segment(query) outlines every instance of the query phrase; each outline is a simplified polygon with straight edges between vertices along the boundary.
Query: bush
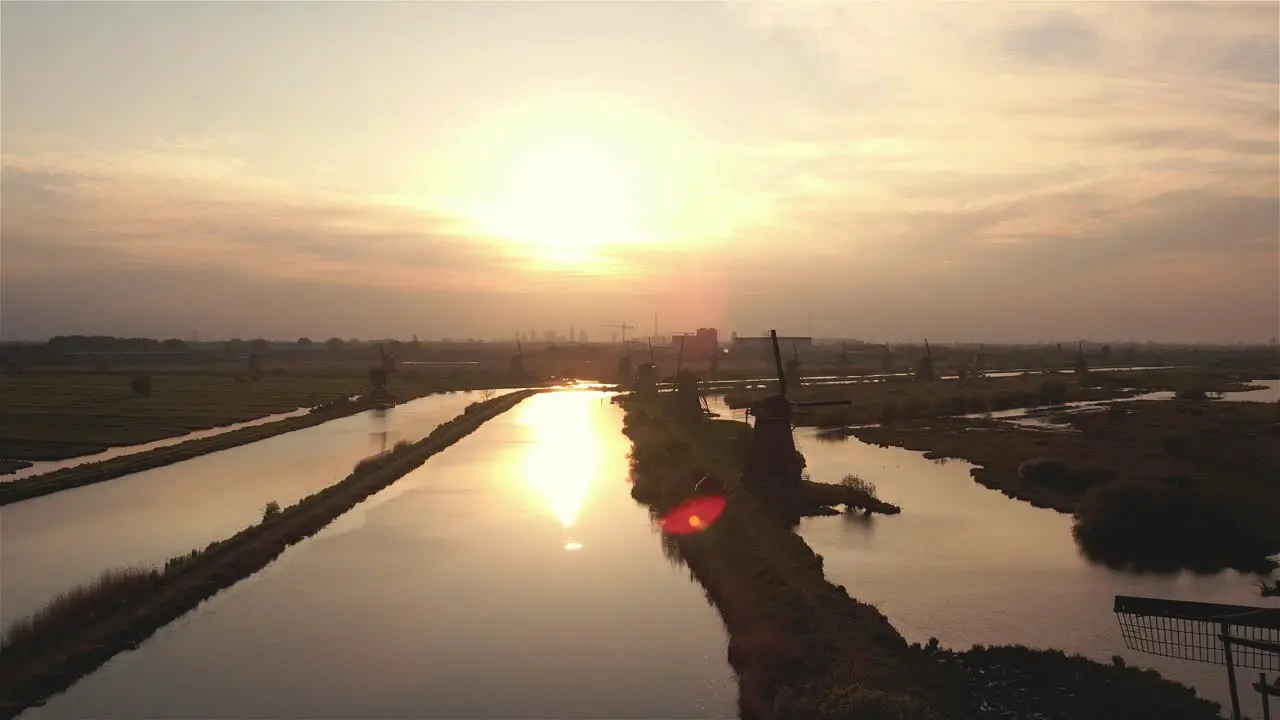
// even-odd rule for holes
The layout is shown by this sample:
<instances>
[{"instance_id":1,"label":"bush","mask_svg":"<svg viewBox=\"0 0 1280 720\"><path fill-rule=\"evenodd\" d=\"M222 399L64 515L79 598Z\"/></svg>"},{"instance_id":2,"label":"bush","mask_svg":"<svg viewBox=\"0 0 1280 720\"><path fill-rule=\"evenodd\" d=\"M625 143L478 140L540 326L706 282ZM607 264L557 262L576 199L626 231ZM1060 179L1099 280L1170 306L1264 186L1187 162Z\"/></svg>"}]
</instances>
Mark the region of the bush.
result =
<instances>
[{"instance_id":1,"label":"bush","mask_svg":"<svg viewBox=\"0 0 1280 720\"><path fill-rule=\"evenodd\" d=\"M262 515L262 520L265 521L280 514L281 510L280 505L275 501L269 501L264 507Z\"/></svg>"},{"instance_id":2,"label":"bush","mask_svg":"<svg viewBox=\"0 0 1280 720\"><path fill-rule=\"evenodd\" d=\"M847 474L841 479L840 484L845 487L864 492L873 498L877 497L875 484L856 475L852 474Z\"/></svg>"},{"instance_id":3,"label":"bush","mask_svg":"<svg viewBox=\"0 0 1280 720\"><path fill-rule=\"evenodd\" d=\"M1109 562L1156 569L1237 567L1254 567L1274 550L1264 537L1255 532L1250 521L1230 499L1173 483L1126 481L1099 486L1089 491L1077 507L1072 533L1080 546L1089 556Z\"/></svg>"},{"instance_id":4,"label":"bush","mask_svg":"<svg viewBox=\"0 0 1280 720\"><path fill-rule=\"evenodd\" d=\"M1040 400L1047 404L1060 404L1066 401L1067 397L1067 389L1066 384L1061 378L1052 378L1042 382L1039 392Z\"/></svg>"},{"instance_id":5,"label":"bush","mask_svg":"<svg viewBox=\"0 0 1280 720\"><path fill-rule=\"evenodd\" d=\"M1065 484L1070 474L1066 465L1062 461L1055 458L1036 458L1022 462L1018 469L1019 478L1025 482L1029 483L1060 486Z\"/></svg>"}]
</instances>

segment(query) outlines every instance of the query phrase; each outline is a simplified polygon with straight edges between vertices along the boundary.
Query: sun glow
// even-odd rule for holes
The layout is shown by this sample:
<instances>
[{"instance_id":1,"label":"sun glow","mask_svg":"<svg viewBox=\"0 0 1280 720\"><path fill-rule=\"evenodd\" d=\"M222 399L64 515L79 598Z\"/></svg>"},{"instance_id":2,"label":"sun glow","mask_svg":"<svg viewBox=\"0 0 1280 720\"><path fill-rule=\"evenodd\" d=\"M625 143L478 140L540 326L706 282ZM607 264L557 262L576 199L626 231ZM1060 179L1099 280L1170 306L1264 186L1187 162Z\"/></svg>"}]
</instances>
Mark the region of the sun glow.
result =
<instances>
[{"instance_id":1,"label":"sun glow","mask_svg":"<svg viewBox=\"0 0 1280 720\"><path fill-rule=\"evenodd\" d=\"M526 245L548 259L585 261L593 258L596 251L609 246L637 242L642 239L636 225L634 201L637 192L623 172L622 165L600 149L585 145L569 145L536 154L517 168L504 198L492 209L486 222L490 231L506 239Z\"/></svg>"},{"instance_id":2,"label":"sun glow","mask_svg":"<svg viewBox=\"0 0 1280 720\"><path fill-rule=\"evenodd\" d=\"M593 412L599 401L600 393L577 392L533 397L523 404L519 422L534 430L533 444L526 456L524 471L526 480L546 504L552 514L567 531L572 531L592 486L604 468L605 460ZM580 549L581 544L571 539L565 545L566 550Z\"/></svg>"}]
</instances>

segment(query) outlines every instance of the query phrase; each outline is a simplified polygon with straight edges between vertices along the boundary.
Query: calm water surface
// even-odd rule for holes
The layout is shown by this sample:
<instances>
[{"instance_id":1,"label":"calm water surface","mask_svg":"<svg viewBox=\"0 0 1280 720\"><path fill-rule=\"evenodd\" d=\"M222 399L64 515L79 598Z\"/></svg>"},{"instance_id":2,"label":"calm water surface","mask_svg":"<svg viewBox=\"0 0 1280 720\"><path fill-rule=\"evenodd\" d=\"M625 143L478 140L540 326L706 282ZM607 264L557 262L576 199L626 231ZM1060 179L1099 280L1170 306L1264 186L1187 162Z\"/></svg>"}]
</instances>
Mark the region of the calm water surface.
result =
<instances>
[{"instance_id":1,"label":"calm water surface","mask_svg":"<svg viewBox=\"0 0 1280 720\"><path fill-rule=\"evenodd\" d=\"M1225 668L1158 658L1125 650L1112 606L1116 594L1259 606L1280 606L1274 598L1260 598L1253 577L1230 571L1214 575L1145 575L1117 572L1090 563L1080 556L1071 535L1071 516L1007 498L972 481L967 462L931 462L915 451L871 446L853 438L834 444L818 440L814 431L802 429L795 434L814 480L836 482L846 473L855 473L875 483L881 498L904 507L901 516L864 518L841 516L805 519L799 532L824 559L826 572L831 581L845 585L854 597L876 604L909 640L922 642L936 636L942 645L962 649L975 644L1021 644L1082 654L1103 662L1118 654L1132 664L1155 668L1165 676L1196 687L1200 694L1229 707ZM1260 718L1256 694L1242 688L1257 677L1256 671L1241 670L1242 700L1246 712Z\"/></svg>"},{"instance_id":2,"label":"calm water surface","mask_svg":"<svg viewBox=\"0 0 1280 720\"><path fill-rule=\"evenodd\" d=\"M479 399L478 393L437 394L405 403L382 413L371 411L155 469L6 506L0 508L0 624L30 613L56 594L112 568L133 565L149 566L231 535L260 520L263 506L271 500L286 506L345 477L357 461L383 448L400 440L417 441Z\"/></svg>"},{"instance_id":3,"label":"calm water surface","mask_svg":"<svg viewBox=\"0 0 1280 720\"><path fill-rule=\"evenodd\" d=\"M679 718L736 716L736 688L725 659L725 634L718 617L684 571L668 564L646 512L629 498L627 453L631 446L621 433L621 411L603 393L580 391L537 395L494 420L283 556L263 572L235 586L155 635L137 651L120 656L25 718L252 717Z\"/></svg>"}]
</instances>

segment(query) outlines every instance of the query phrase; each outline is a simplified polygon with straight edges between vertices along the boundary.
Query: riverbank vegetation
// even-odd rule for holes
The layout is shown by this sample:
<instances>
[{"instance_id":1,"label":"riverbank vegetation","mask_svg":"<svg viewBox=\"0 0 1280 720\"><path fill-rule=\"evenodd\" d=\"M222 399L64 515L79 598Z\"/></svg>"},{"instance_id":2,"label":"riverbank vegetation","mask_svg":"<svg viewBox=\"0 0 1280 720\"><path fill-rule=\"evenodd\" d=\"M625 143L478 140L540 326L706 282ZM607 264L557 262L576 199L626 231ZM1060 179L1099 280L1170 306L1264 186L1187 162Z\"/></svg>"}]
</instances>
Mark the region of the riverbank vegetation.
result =
<instances>
[{"instance_id":1,"label":"riverbank vegetation","mask_svg":"<svg viewBox=\"0 0 1280 720\"><path fill-rule=\"evenodd\" d=\"M242 428L140 452L74 466L0 483L0 506L22 501L64 490L105 481L148 470L322 424L329 421L384 406L383 401L363 396L355 399L342 397L315 407L306 414Z\"/></svg>"},{"instance_id":2,"label":"riverbank vegetation","mask_svg":"<svg viewBox=\"0 0 1280 720\"><path fill-rule=\"evenodd\" d=\"M848 400L849 405L817 408L796 416L796 425L825 428L874 423L891 423L918 419L989 412L1036 406L1051 406L1071 402L1116 399L1154 391L1196 392L1201 394L1248 389L1250 385L1230 373L1184 370L1150 370L1145 371L1093 372L1083 375L1033 373L1006 377L971 377L964 380L917 382L906 377L835 385L808 385L789 391L788 395L793 401ZM725 392L725 401L732 408L743 408L777 391L773 389L739 389Z\"/></svg>"},{"instance_id":3,"label":"riverbank vegetation","mask_svg":"<svg viewBox=\"0 0 1280 720\"><path fill-rule=\"evenodd\" d=\"M739 707L745 719L926 718L1031 717L1116 719L1138 717L1216 718L1217 704L1195 698L1193 691L1148 673L1066 657L1061 653L1013 648L977 649L962 653L909 645L877 608L852 598L845 588L826 581L822 561L797 534L781 523L740 482L749 430L744 424L721 420L672 420L655 401L633 397L621 401L626 410L625 431L634 443L634 494L660 511L692 492L693 486L707 473L718 479L730 500L724 513L703 533L664 537L665 550L689 567L722 617L729 634L728 658L739 680ZM863 491L875 490L851 478L847 484ZM1071 702L1063 704L1063 692L1071 694Z\"/></svg>"},{"instance_id":4,"label":"riverbank vegetation","mask_svg":"<svg viewBox=\"0 0 1280 720\"><path fill-rule=\"evenodd\" d=\"M1154 570L1190 569L1211 572L1225 567L1264 572L1275 566L1266 557L1280 551L1280 483L1280 406L1268 403L1169 400L1126 403L1104 412L1063 413L1054 418L1066 431L1028 429L993 420L950 418L848 430L861 440L927 452L932 457L962 459L978 465L971 473L979 483L1034 505L1075 514L1074 535L1089 557L1115 566Z\"/></svg>"},{"instance_id":5,"label":"riverbank vegetation","mask_svg":"<svg viewBox=\"0 0 1280 720\"><path fill-rule=\"evenodd\" d=\"M468 406L467 411L435 429L428 437L415 443L399 443L391 450L361 462L345 479L284 509L264 509L262 522L222 541L168 561L162 569L125 570L107 574L86 587L70 590L30 617L15 624L5 633L0 660L0 717L10 717L66 688L122 651L133 648L159 629L226 587L262 569L290 546L312 535L369 496L387 486L493 418L538 391L525 390Z\"/></svg>"}]
</instances>

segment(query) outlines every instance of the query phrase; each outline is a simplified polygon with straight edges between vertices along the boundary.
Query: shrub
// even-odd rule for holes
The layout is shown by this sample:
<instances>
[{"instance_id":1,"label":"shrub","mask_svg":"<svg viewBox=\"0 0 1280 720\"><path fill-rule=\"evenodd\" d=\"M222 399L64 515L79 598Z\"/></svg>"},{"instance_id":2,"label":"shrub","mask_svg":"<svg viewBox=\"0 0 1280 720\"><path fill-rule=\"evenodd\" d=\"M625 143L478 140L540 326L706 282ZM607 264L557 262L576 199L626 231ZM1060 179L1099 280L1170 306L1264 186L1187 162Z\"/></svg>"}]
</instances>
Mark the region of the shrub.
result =
<instances>
[{"instance_id":1,"label":"shrub","mask_svg":"<svg viewBox=\"0 0 1280 720\"><path fill-rule=\"evenodd\" d=\"M1159 569L1172 569L1177 567L1210 568L1228 565L1239 567L1259 563L1273 550L1265 538L1256 533L1240 507L1228 498L1175 484L1129 480L1095 487L1088 492L1077 507L1073 533L1080 547L1090 556L1116 564L1128 564Z\"/></svg>"},{"instance_id":2,"label":"shrub","mask_svg":"<svg viewBox=\"0 0 1280 720\"><path fill-rule=\"evenodd\" d=\"M1030 483L1060 486L1065 484L1070 474L1066 465L1062 461L1055 458L1035 458L1022 462L1018 469L1018 474L1021 480Z\"/></svg>"},{"instance_id":3,"label":"shrub","mask_svg":"<svg viewBox=\"0 0 1280 720\"><path fill-rule=\"evenodd\" d=\"M1052 378L1041 383L1039 394L1041 401L1048 404L1060 404L1066 401L1067 397L1067 388L1065 382L1059 378Z\"/></svg>"},{"instance_id":4,"label":"shrub","mask_svg":"<svg viewBox=\"0 0 1280 720\"><path fill-rule=\"evenodd\" d=\"M840 484L845 487L864 492L872 497L877 497L875 484L856 475L852 474L847 474L841 479Z\"/></svg>"},{"instance_id":5,"label":"shrub","mask_svg":"<svg viewBox=\"0 0 1280 720\"><path fill-rule=\"evenodd\" d=\"M280 505L275 501L269 501L264 507L262 515L262 519L264 522L269 519L280 514L281 510Z\"/></svg>"}]
</instances>

